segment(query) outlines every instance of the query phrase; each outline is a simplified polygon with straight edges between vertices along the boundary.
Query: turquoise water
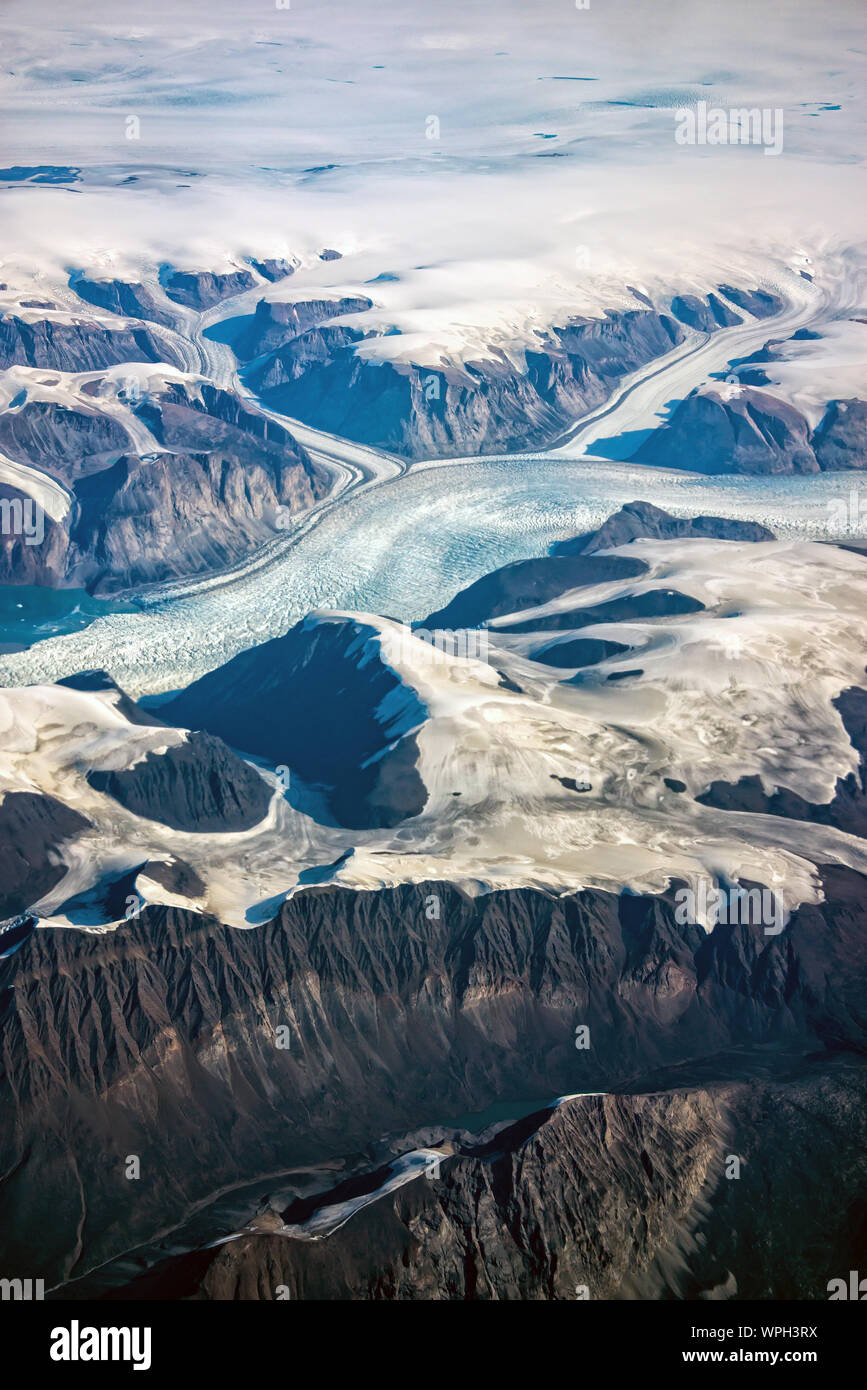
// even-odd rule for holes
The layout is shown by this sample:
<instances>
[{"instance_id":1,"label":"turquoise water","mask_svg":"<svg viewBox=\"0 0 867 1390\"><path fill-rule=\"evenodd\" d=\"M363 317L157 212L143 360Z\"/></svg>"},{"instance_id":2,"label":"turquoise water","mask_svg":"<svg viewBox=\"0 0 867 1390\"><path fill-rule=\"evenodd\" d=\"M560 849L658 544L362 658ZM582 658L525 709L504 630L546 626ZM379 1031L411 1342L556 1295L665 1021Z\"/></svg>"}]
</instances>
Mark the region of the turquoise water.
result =
<instances>
[{"instance_id":1,"label":"turquoise water","mask_svg":"<svg viewBox=\"0 0 867 1390\"><path fill-rule=\"evenodd\" d=\"M354 493L330 507L307 533L273 550L268 563L241 566L220 579L183 581L150 590L138 608L101 607L104 619L93 622L95 601L82 596L80 613L68 613L66 635L54 636L43 622L32 650L0 658L0 684L18 685L58 678L83 669L104 668L133 696L177 689L245 649L279 635L312 609L327 608L384 614L405 621L420 620L449 601L458 590L500 564L545 553L554 541L590 530L626 502L646 499L680 516L717 515L760 521L782 538L846 539L853 481L850 474L821 474L803 478L709 477L674 473L595 458L576 460L528 455L482 459L414 470L401 477Z\"/></svg>"},{"instance_id":2,"label":"turquoise water","mask_svg":"<svg viewBox=\"0 0 867 1390\"><path fill-rule=\"evenodd\" d=\"M83 589L52 589L36 586L0 586L0 652L23 650L41 641L84 629L95 620L113 613L135 612L138 605L94 598Z\"/></svg>"}]
</instances>

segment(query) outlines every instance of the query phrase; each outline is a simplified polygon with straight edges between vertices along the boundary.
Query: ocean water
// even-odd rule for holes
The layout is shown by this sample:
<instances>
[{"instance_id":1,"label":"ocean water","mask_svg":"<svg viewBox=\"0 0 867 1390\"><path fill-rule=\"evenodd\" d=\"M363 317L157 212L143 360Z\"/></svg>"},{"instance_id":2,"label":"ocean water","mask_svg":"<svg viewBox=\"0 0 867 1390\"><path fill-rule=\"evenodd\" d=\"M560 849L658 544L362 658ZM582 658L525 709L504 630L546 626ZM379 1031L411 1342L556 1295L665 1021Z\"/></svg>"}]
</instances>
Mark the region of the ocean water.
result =
<instances>
[{"instance_id":1,"label":"ocean water","mask_svg":"<svg viewBox=\"0 0 867 1390\"><path fill-rule=\"evenodd\" d=\"M13 586L0 586L0 653L5 654L26 648L49 638L79 631L106 614L135 611L136 604L94 598L83 589L53 589L36 586Z\"/></svg>"}]
</instances>

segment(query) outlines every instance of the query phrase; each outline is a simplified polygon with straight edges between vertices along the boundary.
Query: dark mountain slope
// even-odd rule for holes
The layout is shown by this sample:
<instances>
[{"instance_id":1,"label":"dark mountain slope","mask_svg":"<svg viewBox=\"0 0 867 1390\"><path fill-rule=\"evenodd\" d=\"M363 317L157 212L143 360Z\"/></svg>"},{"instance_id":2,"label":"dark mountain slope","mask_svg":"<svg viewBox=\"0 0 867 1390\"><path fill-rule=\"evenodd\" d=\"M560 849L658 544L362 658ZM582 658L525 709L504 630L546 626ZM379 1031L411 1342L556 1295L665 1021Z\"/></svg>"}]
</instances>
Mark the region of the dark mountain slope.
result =
<instances>
[{"instance_id":1,"label":"dark mountain slope","mask_svg":"<svg viewBox=\"0 0 867 1390\"><path fill-rule=\"evenodd\" d=\"M858 1264L864 1241L863 1203L867 1192L867 1070L845 1063L806 1068L802 1077L682 1087L656 1093L580 1098L537 1116L529 1138L524 1124L499 1132L485 1156L464 1152L442 1161L439 1176L419 1179L363 1209L323 1242L251 1234L221 1247L169 1261L127 1287L119 1297L174 1297L216 1300L574 1300L578 1298L827 1298L827 1279ZM741 1161L738 1178L726 1177L733 1156Z\"/></svg>"},{"instance_id":2,"label":"dark mountain slope","mask_svg":"<svg viewBox=\"0 0 867 1390\"><path fill-rule=\"evenodd\" d=\"M161 717L180 727L209 730L233 746L287 766L307 782L326 787L330 809L341 824L354 827L391 825L422 810L428 794L415 767L417 752L411 732L425 719L425 709L416 695L384 661L375 628L354 620L311 617L297 624L284 636L242 653L217 670L206 675L160 709Z\"/></svg>"},{"instance_id":3,"label":"dark mountain slope","mask_svg":"<svg viewBox=\"0 0 867 1390\"><path fill-rule=\"evenodd\" d=\"M768 1059L826 1048L865 1051L867 960L864 880L847 870L827 869L824 904L799 908L777 938L750 927L717 927L712 935L675 921L672 898L625 898L591 890L558 900L529 889L470 898L446 884L431 883L367 893L327 888L301 891L263 928L240 932L185 912L151 907L107 935L39 929L0 968L0 1195L1 1267L58 1279L81 1273L173 1225L218 1188L361 1151L382 1134L404 1134L499 1099L635 1087L656 1068L701 1063L714 1078L714 1056L733 1047L762 1048ZM143 1157L143 1179L127 1182L123 1162L130 1153ZM589 1026L589 1049L574 1047L576 1026ZM277 1046L277 1026L288 1028L289 1046Z\"/></svg>"}]
</instances>

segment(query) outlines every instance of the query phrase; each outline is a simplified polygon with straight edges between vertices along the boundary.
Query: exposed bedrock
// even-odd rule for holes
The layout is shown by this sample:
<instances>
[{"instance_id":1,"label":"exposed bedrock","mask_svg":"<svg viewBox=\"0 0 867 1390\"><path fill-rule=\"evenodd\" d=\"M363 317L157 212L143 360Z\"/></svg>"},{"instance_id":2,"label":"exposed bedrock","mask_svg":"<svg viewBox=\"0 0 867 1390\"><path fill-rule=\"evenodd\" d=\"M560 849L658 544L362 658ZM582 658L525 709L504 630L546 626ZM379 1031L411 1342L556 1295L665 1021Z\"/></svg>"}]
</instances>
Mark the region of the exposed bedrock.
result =
<instances>
[{"instance_id":1,"label":"exposed bedrock","mask_svg":"<svg viewBox=\"0 0 867 1390\"><path fill-rule=\"evenodd\" d=\"M206 675L160 709L161 716L179 727L210 730L231 745L288 767L306 782L325 789L329 809L340 824L357 828L394 825L423 809L428 795L416 767L418 753L413 734L427 714L417 695L384 660L377 629L357 620L311 617L297 624L284 636L239 654L224 666ZM340 718L335 718L335 692L340 696Z\"/></svg>"},{"instance_id":2,"label":"exposed bedrock","mask_svg":"<svg viewBox=\"0 0 867 1390\"><path fill-rule=\"evenodd\" d=\"M186 271L166 269L161 273L161 282L167 296L179 304L200 312L209 309L223 300L253 288L256 283L255 277L249 270L238 270L225 273L217 273L206 271Z\"/></svg>"},{"instance_id":3,"label":"exposed bedrock","mask_svg":"<svg viewBox=\"0 0 867 1390\"><path fill-rule=\"evenodd\" d=\"M623 556L591 556L558 554L512 563L482 577L457 594L446 607L429 615L421 623L422 627L456 628L473 627L500 616L547 603L574 588L641 576L648 571L646 564L638 558Z\"/></svg>"},{"instance_id":4,"label":"exposed bedrock","mask_svg":"<svg viewBox=\"0 0 867 1390\"><path fill-rule=\"evenodd\" d=\"M450 628L475 627L506 614L550 602L571 589L621 579L638 578L647 572L647 565L637 555L609 555L597 553L625 545L639 538L662 539L696 538L756 542L775 539L772 532L757 523L707 516L680 519L649 503L638 501L625 505L594 531L553 544L549 556L514 562L489 573L460 591L446 606L425 618L420 626ZM616 617L611 613L604 621L628 619L631 600L626 600ZM564 615L560 626L584 626L590 619L571 621L575 614ZM659 605L662 600L640 597L641 604Z\"/></svg>"},{"instance_id":5,"label":"exposed bedrock","mask_svg":"<svg viewBox=\"0 0 867 1390\"><path fill-rule=\"evenodd\" d=\"M632 457L639 462L709 474L804 474L867 467L867 403L859 400L831 401L817 429L812 432L807 420L791 405L770 393L748 385L735 388L697 388L675 407L669 419L648 435Z\"/></svg>"},{"instance_id":6,"label":"exposed bedrock","mask_svg":"<svg viewBox=\"0 0 867 1390\"><path fill-rule=\"evenodd\" d=\"M384 448L409 459L529 449L549 444L577 418L605 400L621 377L668 351L684 337L685 330L672 316L652 310L635 310L598 320L576 320L540 335L534 348L517 350L514 359L504 353L458 366L435 367L367 358L355 350L368 336L360 325L316 325L252 364L247 373L247 383L277 410L326 431Z\"/></svg>"},{"instance_id":7,"label":"exposed bedrock","mask_svg":"<svg viewBox=\"0 0 867 1390\"><path fill-rule=\"evenodd\" d=\"M130 436L119 420L98 411L89 412L52 402L34 401L25 402L20 408L0 413L0 449L15 461L33 465L68 485L80 476L100 469L131 447Z\"/></svg>"},{"instance_id":8,"label":"exposed bedrock","mask_svg":"<svg viewBox=\"0 0 867 1390\"><path fill-rule=\"evenodd\" d=\"M220 450L246 465L268 463L282 483L287 502L300 501L307 505L327 491L328 480L325 471L314 463L307 451L287 428L248 407L234 393L203 383L168 382L161 391L151 393L135 407L135 413L162 446L175 450Z\"/></svg>"},{"instance_id":9,"label":"exposed bedrock","mask_svg":"<svg viewBox=\"0 0 867 1390\"><path fill-rule=\"evenodd\" d=\"M111 414L34 401L0 417L0 445L13 459L35 464L72 490L72 507L62 523L45 518L45 541L37 547L13 535L2 537L0 582L80 586L102 593L218 569L241 560L275 536L281 517L307 509L328 492L329 478L288 430L245 406L235 395L205 383L169 383L135 404L135 412L165 452L138 453L128 432ZM2 484L3 496L16 497L16 491Z\"/></svg>"},{"instance_id":10,"label":"exposed bedrock","mask_svg":"<svg viewBox=\"0 0 867 1390\"><path fill-rule=\"evenodd\" d=\"M721 327L728 327L743 322L742 316L735 312L714 294L710 294L706 302L695 295L684 295L675 297L671 304L671 311L677 319L694 329L710 333Z\"/></svg>"},{"instance_id":11,"label":"exposed bedrock","mask_svg":"<svg viewBox=\"0 0 867 1390\"><path fill-rule=\"evenodd\" d=\"M657 1298L718 1299L825 1299L828 1278L857 1265L865 1234L867 1071L844 1062L809 1067L798 1077L574 1099L500 1132L485 1148L443 1159L437 1177L420 1178L364 1208L322 1242L251 1233L218 1248L170 1260L128 1285L118 1297L226 1300L549 1300Z\"/></svg>"},{"instance_id":12,"label":"exposed bedrock","mask_svg":"<svg viewBox=\"0 0 867 1390\"><path fill-rule=\"evenodd\" d=\"M254 768L237 756L219 739L205 733L191 733L183 743L171 746L161 753L151 751L131 768L108 772L92 771L86 775L89 785L113 798L129 811L181 831L195 833L245 831L259 823L267 814L272 794L271 788Z\"/></svg>"},{"instance_id":13,"label":"exposed bedrock","mask_svg":"<svg viewBox=\"0 0 867 1390\"><path fill-rule=\"evenodd\" d=\"M293 274L296 268L294 264L283 258L264 258L262 259L251 259L250 263L260 276L272 283Z\"/></svg>"},{"instance_id":14,"label":"exposed bedrock","mask_svg":"<svg viewBox=\"0 0 867 1390\"><path fill-rule=\"evenodd\" d=\"M672 895L643 898L591 890L558 899L528 888L470 898L449 884L432 882L369 893L317 887L299 893L264 927L240 932L185 911L152 906L108 934L38 929L0 969L0 1233L0 1267L57 1281L81 1273L169 1228L219 1188L362 1151L383 1135L404 1135L501 1100L636 1088L660 1067L698 1067L705 1081L732 1076L732 1063L713 1059L730 1048L761 1050L767 1062L822 1050L863 1052L867 1031L865 880L848 869L825 869L825 902L796 909L780 936L766 936L759 927L718 925L711 934L676 921ZM123 1176L130 1153L143 1159L139 1182ZM577 1026L589 1027L589 1049L574 1046ZM288 1047L277 1046L279 1026L288 1029Z\"/></svg>"},{"instance_id":15,"label":"exposed bedrock","mask_svg":"<svg viewBox=\"0 0 867 1390\"><path fill-rule=\"evenodd\" d=\"M172 346L145 326L109 328L85 319L68 322L43 318L30 322L11 314L4 314L0 319L0 371L15 364L73 372L91 371L128 362L164 362L176 367L184 366Z\"/></svg>"},{"instance_id":16,"label":"exposed bedrock","mask_svg":"<svg viewBox=\"0 0 867 1390\"><path fill-rule=\"evenodd\" d=\"M365 296L344 296L337 298L291 301L273 301L266 299L258 301L252 320L243 333L233 341L233 349L240 360L245 362L286 345L314 326L324 324L334 318L362 312L372 307L372 301Z\"/></svg>"},{"instance_id":17,"label":"exposed bedrock","mask_svg":"<svg viewBox=\"0 0 867 1390\"><path fill-rule=\"evenodd\" d=\"M497 631L507 633L569 631L600 623L624 622L659 617L667 617L703 611L703 604L691 596L672 589L654 589L613 599L594 605L567 609L497 627Z\"/></svg>"},{"instance_id":18,"label":"exposed bedrock","mask_svg":"<svg viewBox=\"0 0 867 1390\"><path fill-rule=\"evenodd\" d=\"M820 468L826 471L867 468L867 402L857 399L831 401L823 418L813 436L812 442Z\"/></svg>"},{"instance_id":19,"label":"exposed bedrock","mask_svg":"<svg viewBox=\"0 0 867 1390\"><path fill-rule=\"evenodd\" d=\"M779 312L782 307L782 301L771 292L759 290L747 290L722 284L719 291L733 304L760 319L769 317Z\"/></svg>"},{"instance_id":20,"label":"exposed bedrock","mask_svg":"<svg viewBox=\"0 0 867 1390\"><path fill-rule=\"evenodd\" d=\"M168 307L160 303L148 289L139 282L125 281L114 278L92 278L82 275L74 275L69 284L81 299L99 308L125 317L142 319L173 328L177 321L179 314L170 312Z\"/></svg>"},{"instance_id":21,"label":"exposed bedrock","mask_svg":"<svg viewBox=\"0 0 867 1390\"><path fill-rule=\"evenodd\" d=\"M15 516L13 509L22 508L21 516L27 519L31 535L44 534L40 544L32 543L27 534L16 527L0 533L0 584L61 586L66 582L69 542L66 522L57 523L45 514L31 512L33 503L29 495L0 481L0 503L6 502L10 508L10 516Z\"/></svg>"},{"instance_id":22,"label":"exposed bedrock","mask_svg":"<svg viewBox=\"0 0 867 1390\"><path fill-rule=\"evenodd\" d=\"M311 506L322 487L318 472L312 480L303 464L275 446L273 451L227 439L225 448L215 447L206 452L166 452L144 457L126 453L104 468L81 477L74 484L72 509L61 524L45 518L45 542L30 546L19 536L4 537L0 552L2 582L84 586L93 593L106 594L167 579L215 571L242 559L276 536L275 523L283 507L289 513ZM4 495L14 496L14 490L3 488Z\"/></svg>"},{"instance_id":23,"label":"exposed bedrock","mask_svg":"<svg viewBox=\"0 0 867 1390\"><path fill-rule=\"evenodd\" d=\"M85 817L53 797L33 792L5 791L0 806L0 861L3 865L2 888L0 892L0 920L23 912L63 879L66 870L62 858L62 845L91 827Z\"/></svg>"},{"instance_id":24,"label":"exposed bedrock","mask_svg":"<svg viewBox=\"0 0 867 1390\"><path fill-rule=\"evenodd\" d=\"M774 540L774 533L757 522L710 516L687 518L677 517L648 502L637 501L626 504L592 532L556 543L551 549L551 555L589 554L625 545L636 539L708 539L753 542Z\"/></svg>"}]
</instances>

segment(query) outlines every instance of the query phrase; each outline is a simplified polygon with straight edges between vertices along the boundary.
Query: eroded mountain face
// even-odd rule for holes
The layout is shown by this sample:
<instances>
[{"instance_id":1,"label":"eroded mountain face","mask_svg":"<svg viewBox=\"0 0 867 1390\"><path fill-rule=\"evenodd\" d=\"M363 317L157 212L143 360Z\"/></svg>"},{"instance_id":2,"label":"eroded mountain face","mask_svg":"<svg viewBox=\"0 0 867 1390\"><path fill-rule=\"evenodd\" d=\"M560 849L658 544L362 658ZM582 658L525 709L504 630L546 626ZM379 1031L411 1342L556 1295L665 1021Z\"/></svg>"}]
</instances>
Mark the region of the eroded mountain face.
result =
<instances>
[{"instance_id":1,"label":"eroded mountain face","mask_svg":"<svg viewBox=\"0 0 867 1390\"><path fill-rule=\"evenodd\" d=\"M209 574L248 556L279 535L281 520L309 508L327 492L329 476L283 426L256 413L230 391L156 372L153 377L115 375L71 376L60 390L21 377L23 402L0 416L0 445L14 463L35 466L62 485L67 497L65 514L44 517L45 540L36 547L24 535L4 534L0 551L0 579L7 584L76 585L99 595L193 574ZM9 499L24 495L9 482L0 488Z\"/></svg>"},{"instance_id":2,"label":"eroded mountain face","mask_svg":"<svg viewBox=\"0 0 867 1390\"><path fill-rule=\"evenodd\" d=\"M141 708L100 672L3 695L6 852L35 864L12 895L10 951L0 954L2 1258L68 1297L329 1298L824 1297L831 1258L846 1269L862 1222L865 1011L863 636L857 597L864 557L847 549L776 541L762 528L709 517L682 520L639 502L550 555L488 574L414 630L373 615L316 614L276 641L251 650L154 709ZM705 882L723 891L729 915L681 910ZM768 918L733 911L741 891L785 905ZM484 633L486 646L432 648L426 634ZM408 775L420 801L401 800Z\"/></svg>"},{"instance_id":3,"label":"eroded mountain face","mask_svg":"<svg viewBox=\"0 0 867 1390\"><path fill-rule=\"evenodd\" d=\"M205 675L155 708L135 704L102 672L1 694L3 918L0 940L0 1266L49 1281L56 1297L487 1299L824 1297L829 1274L850 1266L864 1227L863 1133L865 801L863 556L718 516L678 517L636 501L590 532L482 576L413 625L370 613L319 611ZM110 594L223 571L261 556L335 487L397 475L413 462L554 445L581 416L630 397L632 373L784 312L770 292L725 286L587 319L569 315L524 341L433 363L389 347L374 284L294 288L296 264L267 256L226 271L164 267L157 280L71 276L67 300L20 303L0 323L2 499L47 498L44 543L3 535L0 580ZM856 395L830 399L817 420L790 403L772 376L782 355L769 345L731 385L693 391L639 447L638 461L707 472L801 474L862 468L864 404ZM731 906L743 891L772 916L708 918L705 887ZM328 434L389 452L339 459Z\"/></svg>"},{"instance_id":4,"label":"eroded mountain face","mask_svg":"<svg viewBox=\"0 0 867 1390\"><path fill-rule=\"evenodd\" d=\"M648 1151L647 1198L653 1207L672 1201L667 1235L611 1230L615 1284L637 1241L645 1267L662 1250L686 1205L695 1214L718 1192L725 1155L738 1152L736 1120L703 1091L728 1068L801 1074L805 1053L858 1051L864 1042L863 879L846 871L827 870L825 904L796 911L779 940L750 927L678 927L671 899L642 899L587 892L563 900L527 890L470 898L439 882L363 895L331 888L307 890L286 904L273 924L243 933L185 911L150 908L111 934L36 931L4 966L3 1066L16 1086L5 1091L2 1206L6 1257L56 1283L70 1280L190 1217L193 1207L228 1186L259 1183L303 1192L335 1185L308 1171L341 1159L348 1174L377 1166L361 1156L373 1141L424 1129L427 1146L454 1137L449 1118L510 1098L693 1085L646 1102L671 1129L667 1167L656 1140L634 1145L622 1161L635 1177ZM528 1180L581 1191L580 1205L567 1204L566 1227L582 1220L585 1181L605 1187L606 1169L581 1177L589 1140L573 1173L560 1164ZM525 1193L522 1242L547 1225L552 1253L567 1233ZM544 1159L531 1132L528 1151L514 1141L514 1180ZM496 1166L474 1172L465 1178L506 1202ZM853 1155L838 1176L855 1204L864 1173ZM567 1133L607 1122L576 1102ZM124 1180L127 1155L142 1156L142 1181ZM625 1126L633 1102L611 1100ZM754 1277L746 1260L736 1262L735 1279ZM782 1264L775 1278L796 1279L796 1267ZM576 1048L577 1029L588 1029L588 1047ZM504 1269L502 1296L515 1286ZM33 1229L45 1232L34 1252Z\"/></svg>"},{"instance_id":5,"label":"eroded mountain face","mask_svg":"<svg viewBox=\"0 0 867 1390\"><path fill-rule=\"evenodd\" d=\"M165 1258L126 1285L104 1283L108 1297L228 1300L561 1300L687 1297L704 1299L824 1298L829 1267L850 1268L863 1247L863 1069L833 1060L824 1066L808 1065L800 1077L760 1078L646 1093L567 1099L498 1130L484 1142L464 1135L427 1152L425 1175L373 1200L350 1195L351 1182L326 1195L336 1206L318 1209L338 1221L348 1200L359 1204L351 1219L319 1241L297 1237L300 1201L279 1212L269 1197L242 1230L219 1248Z\"/></svg>"}]
</instances>

